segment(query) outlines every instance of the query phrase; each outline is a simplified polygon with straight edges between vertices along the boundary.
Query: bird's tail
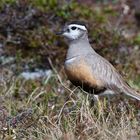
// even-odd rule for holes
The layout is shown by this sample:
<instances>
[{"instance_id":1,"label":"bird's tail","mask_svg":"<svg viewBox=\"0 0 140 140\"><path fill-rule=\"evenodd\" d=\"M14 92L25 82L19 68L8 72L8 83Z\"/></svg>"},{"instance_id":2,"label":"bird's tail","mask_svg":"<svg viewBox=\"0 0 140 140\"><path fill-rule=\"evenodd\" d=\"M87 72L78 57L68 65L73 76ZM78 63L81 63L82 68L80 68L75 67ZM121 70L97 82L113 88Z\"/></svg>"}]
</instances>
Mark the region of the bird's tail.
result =
<instances>
[{"instance_id":1,"label":"bird's tail","mask_svg":"<svg viewBox=\"0 0 140 140\"><path fill-rule=\"evenodd\" d=\"M130 87L126 84L122 87L122 92L126 95L133 98L134 99L135 99L139 101L140 101L140 93L136 91Z\"/></svg>"}]
</instances>

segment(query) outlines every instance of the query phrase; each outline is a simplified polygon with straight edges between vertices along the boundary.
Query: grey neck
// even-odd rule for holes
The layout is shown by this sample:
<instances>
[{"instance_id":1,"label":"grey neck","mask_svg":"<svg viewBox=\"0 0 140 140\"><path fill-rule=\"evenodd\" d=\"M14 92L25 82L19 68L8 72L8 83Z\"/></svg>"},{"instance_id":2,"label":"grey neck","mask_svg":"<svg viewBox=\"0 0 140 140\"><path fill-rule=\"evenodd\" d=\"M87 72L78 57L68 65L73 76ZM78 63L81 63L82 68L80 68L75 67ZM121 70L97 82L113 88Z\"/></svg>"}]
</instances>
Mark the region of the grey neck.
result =
<instances>
[{"instance_id":1,"label":"grey neck","mask_svg":"<svg viewBox=\"0 0 140 140\"><path fill-rule=\"evenodd\" d=\"M87 34L84 34L83 36L76 40L73 40L68 43L69 45L69 47L66 58L67 60L72 58L75 57L81 56L85 55L89 53L94 53L95 52L89 43L88 37Z\"/></svg>"}]
</instances>

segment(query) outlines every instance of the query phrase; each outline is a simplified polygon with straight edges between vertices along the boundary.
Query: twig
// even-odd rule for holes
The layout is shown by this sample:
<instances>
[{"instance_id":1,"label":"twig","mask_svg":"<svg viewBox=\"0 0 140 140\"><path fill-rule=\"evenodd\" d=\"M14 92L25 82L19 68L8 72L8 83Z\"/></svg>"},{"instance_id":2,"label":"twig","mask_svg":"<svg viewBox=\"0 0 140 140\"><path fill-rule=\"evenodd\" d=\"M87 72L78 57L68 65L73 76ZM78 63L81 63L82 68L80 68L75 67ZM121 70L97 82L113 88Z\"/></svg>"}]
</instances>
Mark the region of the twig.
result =
<instances>
[{"instance_id":1,"label":"twig","mask_svg":"<svg viewBox=\"0 0 140 140\"><path fill-rule=\"evenodd\" d=\"M50 59L49 57L48 60L50 64L50 66L51 66L53 70L56 74L61 85L70 92L74 93L73 92L73 91L67 87L66 87L62 81L62 80L57 71L54 67L51 60Z\"/></svg>"}]
</instances>

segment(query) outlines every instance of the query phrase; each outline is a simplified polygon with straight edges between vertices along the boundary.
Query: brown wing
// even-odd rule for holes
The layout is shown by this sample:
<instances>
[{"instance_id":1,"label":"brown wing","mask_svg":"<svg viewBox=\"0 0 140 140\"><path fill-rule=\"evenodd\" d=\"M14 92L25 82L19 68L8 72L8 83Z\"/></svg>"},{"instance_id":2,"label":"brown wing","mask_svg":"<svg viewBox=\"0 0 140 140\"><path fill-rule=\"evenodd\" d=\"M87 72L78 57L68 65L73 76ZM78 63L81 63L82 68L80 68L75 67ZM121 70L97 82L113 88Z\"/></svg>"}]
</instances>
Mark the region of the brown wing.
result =
<instances>
[{"instance_id":1,"label":"brown wing","mask_svg":"<svg viewBox=\"0 0 140 140\"><path fill-rule=\"evenodd\" d=\"M96 54L89 54L88 57L85 57L86 61L86 63L92 67L92 72L94 76L96 76L95 78L101 81L102 81L102 84L103 82L105 87L114 91L117 93L124 93L124 94L140 101L140 93L136 92L135 90L128 86L121 76L111 64L105 59L99 55L95 53Z\"/></svg>"},{"instance_id":2,"label":"brown wing","mask_svg":"<svg viewBox=\"0 0 140 140\"><path fill-rule=\"evenodd\" d=\"M96 79L97 79L103 83L106 88L114 90L117 92L120 92L122 88L122 86L124 83L123 79L122 78L117 72L113 66L105 59L99 55L95 53L96 54L89 54L89 55L85 57L86 63L92 67L92 72L95 77L96 75Z\"/></svg>"}]
</instances>

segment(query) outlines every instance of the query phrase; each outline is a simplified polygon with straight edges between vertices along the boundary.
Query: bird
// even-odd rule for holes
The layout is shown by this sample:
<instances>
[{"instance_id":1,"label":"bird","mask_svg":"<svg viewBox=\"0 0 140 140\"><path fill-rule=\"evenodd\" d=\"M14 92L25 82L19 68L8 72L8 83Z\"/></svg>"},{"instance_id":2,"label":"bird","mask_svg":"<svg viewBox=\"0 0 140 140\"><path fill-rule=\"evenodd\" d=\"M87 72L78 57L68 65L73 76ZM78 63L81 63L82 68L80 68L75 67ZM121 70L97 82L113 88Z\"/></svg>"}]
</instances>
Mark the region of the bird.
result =
<instances>
[{"instance_id":1,"label":"bird","mask_svg":"<svg viewBox=\"0 0 140 140\"><path fill-rule=\"evenodd\" d=\"M72 21L67 23L66 23L58 33L57 31L57 35L63 36L67 40L68 48L64 65L65 72L68 78L71 82L73 84L80 87L85 91L96 96L98 96L102 95L107 92L114 93L112 94L119 95L125 95L133 99L140 101L140 93L139 93L131 87L128 84L119 73L111 63L106 59L100 55L94 50L90 44L88 37L88 30L84 22L78 21Z\"/></svg>"}]
</instances>

